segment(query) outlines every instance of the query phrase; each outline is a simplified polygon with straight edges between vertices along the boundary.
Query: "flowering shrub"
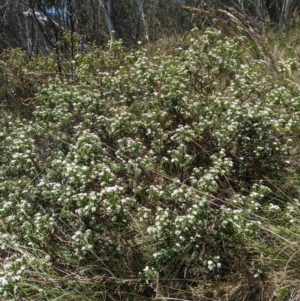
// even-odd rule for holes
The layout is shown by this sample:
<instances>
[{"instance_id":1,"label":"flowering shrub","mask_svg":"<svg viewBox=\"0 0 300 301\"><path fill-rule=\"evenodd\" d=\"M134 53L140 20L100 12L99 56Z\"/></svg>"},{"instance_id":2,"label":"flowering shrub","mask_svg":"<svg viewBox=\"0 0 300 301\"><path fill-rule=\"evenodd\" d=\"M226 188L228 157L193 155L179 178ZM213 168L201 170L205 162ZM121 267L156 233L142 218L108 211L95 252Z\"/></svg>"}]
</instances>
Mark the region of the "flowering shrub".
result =
<instances>
[{"instance_id":1,"label":"flowering shrub","mask_svg":"<svg viewBox=\"0 0 300 301\"><path fill-rule=\"evenodd\" d=\"M149 57L145 48L126 55L120 42L115 42L112 52L92 48L89 54L77 54L73 62L63 65L69 73L62 77L54 76L39 86L31 119L24 119L7 114L1 118L0 147L2 154L0 176L0 214L1 218L0 243L4 267L0 271L0 291L3 295L28 296L30 289L35 298L51 298L58 292L61 285L68 287L78 286L79 292L91 277L135 278L144 277L151 281L172 275L176 278L220 279L237 270L230 262L234 256L226 254L227 248L242 244L256 234L255 213L264 207L266 217L282 209L276 204L266 202L272 190L262 182L265 178L276 177L284 166L292 144L289 137L299 121L299 92L289 83L287 74L295 67L295 61L287 61L277 77L272 74L264 61L255 60L234 40L222 37L218 31L210 29L200 36L195 30L188 47L175 49L172 56L157 51L154 57ZM16 257L21 257L25 249L41 268L34 271L35 277L27 277L34 269L31 260L25 260L21 270L16 268L11 272ZM54 277L60 278L53 291L45 292L48 282L37 280L43 273L43 267ZM292 210L286 207L287 215L289 219L293 218Z\"/></svg>"}]
</instances>

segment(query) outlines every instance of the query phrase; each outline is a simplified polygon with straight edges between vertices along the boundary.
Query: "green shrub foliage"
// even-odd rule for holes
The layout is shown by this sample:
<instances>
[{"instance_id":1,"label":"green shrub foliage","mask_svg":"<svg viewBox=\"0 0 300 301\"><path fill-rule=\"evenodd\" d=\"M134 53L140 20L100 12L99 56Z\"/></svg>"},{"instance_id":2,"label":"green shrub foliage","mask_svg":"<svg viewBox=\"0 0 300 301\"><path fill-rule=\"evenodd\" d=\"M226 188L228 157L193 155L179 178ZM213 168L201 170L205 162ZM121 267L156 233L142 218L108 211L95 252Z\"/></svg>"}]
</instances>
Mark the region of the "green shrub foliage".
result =
<instances>
[{"instance_id":1,"label":"green shrub foliage","mask_svg":"<svg viewBox=\"0 0 300 301\"><path fill-rule=\"evenodd\" d=\"M0 244L1 248L0 293L9 298L17 296L40 300L51 300L61 295L61 288L77 293L67 295L73 301L82 293L91 300L98 300L103 292L114 295L118 288L124 295L133 293L151 297L156 293L150 281L178 278L183 279L180 285L193 284L192 279L222 279L237 270L236 262L245 241L256 235L259 228L255 213L269 205L266 200L272 189L263 181L268 178L276 178L285 165L291 146L291 134L299 121L299 94L288 80L296 61L280 62L277 75L272 72L265 61L255 60L239 42L224 37L217 31L210 29L201 35L195 29L187 46L175 49L171 56L158 50L152 57L143 48L127 53L120 42L116 42L106 51L92 46L88 54L78 53L73 61L62 62L63 73L52 74L50 60L55 66L56 56L49 57L47 62L36 56L19 67L30 82L39 77L43 79L37 87L30 119L14 112L2 113L0 137ZM246 260L240 259L239 266L257 273ZM280 208L274 204L270 211Z\"/></svg>"}]
</instances>

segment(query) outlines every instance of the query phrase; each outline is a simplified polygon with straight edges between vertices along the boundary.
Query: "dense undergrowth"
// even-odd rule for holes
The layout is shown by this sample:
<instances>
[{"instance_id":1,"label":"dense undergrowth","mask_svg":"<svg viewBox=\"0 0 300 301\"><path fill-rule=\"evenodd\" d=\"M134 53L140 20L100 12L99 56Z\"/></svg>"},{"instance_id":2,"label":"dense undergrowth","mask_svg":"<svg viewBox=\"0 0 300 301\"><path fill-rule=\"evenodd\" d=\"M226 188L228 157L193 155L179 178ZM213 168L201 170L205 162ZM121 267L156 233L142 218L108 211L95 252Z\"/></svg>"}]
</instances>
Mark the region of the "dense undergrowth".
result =
<instances>
[{"instance_id":1,"label":"dense undergrowth","mask_svg":"<svg viewBox=\"0 0 300 301\"><path fill-rule=\"evenodd\" d=\"M74 60L65 60L54 55L47 57L28 57L22 51L14 49L4 53L0 62L1 83L0 180L0 243L1 247L0 290L3 300L144 300L171 298L193 300L297 300L299 285L296 280L299 276L298 251L300 201L297 174L299 170L298 155L300 92L297 80L298 61L292 58L277 61L275 71L266 61L253 58L245 43L224 36L212 28L202 34L194 29L187 43L168 54L159 50L149 55L145 48L127 52L118 41L106 50L91 46L89 54L77 53ZM56 71L58 62L62 68L61 74Z\"/></svg>"}]
</instances>

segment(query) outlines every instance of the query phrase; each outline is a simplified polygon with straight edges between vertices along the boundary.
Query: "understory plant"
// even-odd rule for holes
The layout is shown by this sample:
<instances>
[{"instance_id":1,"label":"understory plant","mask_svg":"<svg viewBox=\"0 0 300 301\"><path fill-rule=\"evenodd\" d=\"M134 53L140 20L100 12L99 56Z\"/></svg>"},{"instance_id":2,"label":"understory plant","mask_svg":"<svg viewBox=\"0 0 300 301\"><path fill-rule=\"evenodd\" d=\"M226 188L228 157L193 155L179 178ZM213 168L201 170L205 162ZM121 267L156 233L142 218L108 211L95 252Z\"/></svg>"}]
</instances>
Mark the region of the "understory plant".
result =
<instances>
[{"instance_id":1,"label":"understory plant","mask_svg":"<svg viewBox=\"0 0 300 301\"><path fill-rule=\"evenodd\" d=\"M98 300L115 299L142 300L165 297L182 298L200 298L197 292L203 283L225 283L230 276L260 284L267 275L265 264L253 242L261 242L270 247L266 233L272 232L273 219L277 219L277 227L285 226L297 217L298 201L280 201L273 196L279 190L270 183L278 181L283 171L287 169L299 123L299 89L290 78L297 67L296 59L278 62L277 72L271 71L266 61L254 59L238 41L223 36L219 31L208 29L202 35L196 30L192 31L189 42L169 55L159 50L151 57L143 47L133 51L126 51L120 42L113 42L109 50L92 47L87 54L77 53L74 60L62 62L63 73L49 72L49 60L56 60L55 56L44 62L38 57L20 67L23 75L27 74L30 81L42 74L44 64L48 74L34 89L29 117L9 110L1 112L0 151L0 243L1 249L0 292L5 300ZM244 300L259 300L260 293L256 291L246 296ZM1 66L7 66L7 61L3 59Z\"/></svg>"}]
</instances>

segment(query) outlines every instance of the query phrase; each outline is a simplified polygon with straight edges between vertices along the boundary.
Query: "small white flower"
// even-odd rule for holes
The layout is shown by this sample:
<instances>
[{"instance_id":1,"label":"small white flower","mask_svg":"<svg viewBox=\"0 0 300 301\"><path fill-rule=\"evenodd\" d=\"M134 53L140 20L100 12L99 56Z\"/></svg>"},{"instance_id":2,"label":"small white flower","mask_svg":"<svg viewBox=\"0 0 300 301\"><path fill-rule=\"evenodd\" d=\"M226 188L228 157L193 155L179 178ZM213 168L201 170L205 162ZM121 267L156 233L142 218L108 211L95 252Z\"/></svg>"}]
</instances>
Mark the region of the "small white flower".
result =
<instances>
[{"instance_id":1,"label":"small white flower","mask_svg":"<svg viewBox=\"0 0 300 301\"><path fill-rule=\"evenodd\" d=\"M7 281L6 277L2 276L4 277L0 277L0 285L3 286L8 285L8 281Z\"/></svg>"},{"instance_id":2,"label":"small white flower","mask_svg":"<svg viewBox=\"0 0 300 301\"><path fill-rule=\"evenodd\" d=\"M45 258L46 261L51 261L51 256L50 255L46 255Z\"/></svg>"},{"instance_id":3,"label":"small white flower","mask_svg":"<svg viewBox=\"0 0 300 301\"><path fill-rule=\"evenodd\" d=\"M147 266L142 270L145 272L147 272L149 270L149 266Z\"/></svg>"}]
</instances>

